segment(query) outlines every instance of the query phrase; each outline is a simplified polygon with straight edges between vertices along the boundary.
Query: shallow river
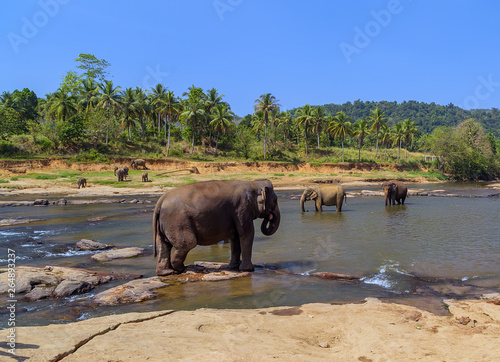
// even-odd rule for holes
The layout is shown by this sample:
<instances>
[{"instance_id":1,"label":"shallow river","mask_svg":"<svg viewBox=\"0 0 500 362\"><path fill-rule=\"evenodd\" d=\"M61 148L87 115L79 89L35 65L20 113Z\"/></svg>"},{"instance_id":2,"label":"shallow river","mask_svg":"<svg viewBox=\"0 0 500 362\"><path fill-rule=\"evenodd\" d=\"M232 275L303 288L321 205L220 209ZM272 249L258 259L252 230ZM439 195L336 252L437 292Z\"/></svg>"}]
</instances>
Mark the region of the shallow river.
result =
<instances>
[{"instance_id":1,"label":"shallow river","mask_svg":"<svg viewBox=\"0 0 500 362\"><path fill-rule=\"evenodd\" d=\"M500 198L481 197L495 192L481 184L426 184L409 186L431 190L444 189L457 197L410 197L404 205L385 207L383 196L349 197L342 213L336 213L334 207L324 207L324 213L316 213L312 202L305 203L309 212L301 213L299 203L300 191L277 191L282 218L279 230L271 238L260 234L260 220L254 221L257 229L253 251L253 262L261 265L251 277L226 281L189 283L162 289L157 299L133 305L88 308L88 297L124 281L99 286L87 294L60 300L44 300L32 303L18 302L18 325L57 323L122 312L168 309L193 309L203 307L228 308L251 308L321 302L341 303L362 301L368 296L415 305L439 313L446 313L442 300L447 297L472 297L491 292L500 292ZM154 275L155 263L152 256L152 211L158 196L146 198L151 203L137 204L103 204L36 207L0 207L0 219L16 217L40 220L23 225L0 227L0 266L6 267L7 247L17 251L17 266L65 266L107 271L142 274L147 277ZM92 239L119 247L140 246L151 251L148 256L98 263L90 259L92 252L75 252L74 244L81 239ZM198 260L228 262L230 252L228 244L196 248L188 254L187 264ZM319 279L307 275L316 271L343 273L362 277L360 284ZM5 294L0 305L0 327L6 327ZM345 187L348 192L380 189L375 186ZM102 221L88 221L96 217L105 217ZM275 273L277 269L287 273Z\"/></svg>"}]
</instances>

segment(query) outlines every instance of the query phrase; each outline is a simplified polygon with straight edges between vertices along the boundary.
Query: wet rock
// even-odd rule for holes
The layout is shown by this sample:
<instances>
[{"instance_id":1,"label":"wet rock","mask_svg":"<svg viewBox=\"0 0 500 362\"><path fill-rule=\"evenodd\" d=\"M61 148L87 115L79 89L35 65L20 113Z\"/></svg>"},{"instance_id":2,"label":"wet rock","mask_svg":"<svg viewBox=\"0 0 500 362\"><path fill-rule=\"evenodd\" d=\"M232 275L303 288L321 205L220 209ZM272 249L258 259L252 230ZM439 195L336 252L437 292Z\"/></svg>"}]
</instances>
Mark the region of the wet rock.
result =
<instances>
[{"instance_id":1,"label":"wet rock","mask_svg":"<svg viewBox=\"0 0 500 362\"><path fill-rule=\"evenodd\" d=\"M94 288L94 286L87 282L82 281L70 280L64 280L53 290L54 297L66 297L75 294L82 294L87 292Z\"/></svg>"},{"instance_id":2,"label":"wet rock","mask_svg":"<svg viewBox=\"0 0 500 362\"><path fill-rule=\"evenodd\" d=\"M316 272L309 275L313 276L318 277L322 279L337 280L348 280L353 281L361 279L359 278L361 277L351 275L335 273L327 272Z\"/></svg>"},{"instance_id":3,"label":"wet rock","mask_svg":"<svg viewBox=\"0 0 500 362\"><path fill-rule=\"evenodd\" d=\"M115 280L127 280L139 278L142 275L134 275L99 272L76 268L48 266L44 268L30 267L17 267L15 277L16 293L21 293L30 292L38 286L48 286L53 287L52 292L59 288L55 294L58 297L60 292L62 296L72 288L72 294L79 293L83 293L89 290L89 285L92 287ZM7 267L0 270L0 294L7 293L10 288L9 284ZM33 292L37 295L43 295L44 290ZM36 300L33 296L28 298Z\"/></svg>"},{"instance_id":4,"label":"wet rock","mask_svg":"<svg viewBox=\"0 0 500 362\"><path fill-rule=\"evenodd\" d=\"M53 202L53 205L67 205L67 203L68 203L66 199L62 198L63 199L60 199L56 201Z\"/></svg>"},{"instance_id":5,"label":"wet rock","mask_svg":"<svg viewBox=\"0 0 500 362\"><path fill-rule=\"evenodd\" d=\"M361 196L384 196L384 192L382 191L375 191L367 190L363 190L359 192L360 197Z\"/></svg>"},{"instance_id":6,"label":"wet rock","mask_svg":"<svg viewBox=\"0 0 500 362\"><path fill-rule=\"evenodd\" d=\"M105 250L114 247L114 245L110 245L95 241L96 240L82 239L80 241L76 243L76 247L80 250Z\"/></svg>"},{"instance_id":7,"label":"wet rock","mask_svg":"<svg viewBox=\"0 0 500 362\"><path fill-rule=\"evenodd\" d=\"M94 217L96 218L91 218L86 221L93 222L97 222L102 221L106 218L104 217Z\"/></svg>"},{"instance_id":8,"label":"wet rock","mask_svg":"<svg viewBox=\"0 0 500 362\"><path fill-rule=\"evenodd\" d=\"M128 258L146 254L146 249L137 247L129 247L131 248L115 249L105 252L98 254L92 255L92 259L96 261L108 261L116 259Z\"/></svg>"},{"instance_id":9,"label":"wet rock","mask_svg":"<svg viewBox=\"0 0 500 362\"><path fill-rule=\"evenodd\" d=\"M19 219L11 218L8 218L4 219L0 219L0 226L7 226L14 225L23 224L35 221L35 219Z\"/></svg>"},{"instance_id":10,"label":"wet rock","mask_svg":"<svg viewBox=\"0 0 500 362\"><path fill-rule=\"evenodd\" d=\"M25 295L22 299L29 302L36 301L41 299L45 299L51 297L55 288L54 286L38 285Z\"/></svg>"},{"instance_id":11,"label":"wet rock","mask_svg":"<svg viewBox=\"0 0 500 362\"><path fill-rule=\"evenodd\" d=\"M46 199L36 199L33 204L33 205L38 206L45 206L49 205L49 201Z\"/></svg>"},{"instance_id":12,"label":"wet rock","mask_svg":"<svg viewBox=\"0 0 500 362\"><path fill-rule=\"evenodd\" d=\"M93 300L97 303L103 305L112 305L141 302L156 297L156 290L170 285L161 281L159 277L150 277L152 278L140 279L131 281L117 287L109 289L94 296Z\"/></svg>"}]
</instances>

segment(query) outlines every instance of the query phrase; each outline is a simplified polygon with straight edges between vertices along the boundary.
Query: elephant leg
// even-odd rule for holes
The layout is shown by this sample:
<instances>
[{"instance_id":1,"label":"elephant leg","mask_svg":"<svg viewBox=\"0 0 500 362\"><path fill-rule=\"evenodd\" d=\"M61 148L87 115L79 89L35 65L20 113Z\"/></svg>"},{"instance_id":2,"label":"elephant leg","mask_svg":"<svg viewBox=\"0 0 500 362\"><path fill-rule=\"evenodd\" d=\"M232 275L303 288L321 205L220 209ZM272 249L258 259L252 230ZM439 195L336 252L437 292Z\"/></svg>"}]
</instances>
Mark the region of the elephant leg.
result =
<instances>
[{"instance_id":1,"label":"elephant leg","mask_svg":"<svg viewBox=\"0 0 500 362\"><path fill-rule=\"evenodd\" d=\"M240 255L241 257L241 245L239 236L236 232L234 236L230 241L231 245L231 260L229 264L230 269L234 269L235 270L239 269L241 262Z\"/></svg>"},{"instance_id":2,"label":"elephant leg","mask_svg":"<svg viewBox=\"0 0 500 362\"><path fill-rule=\"evenodd\" d=\"M322 203L320 199L318 197L315 201L316 212L317 211L323 212L322 211Z\"/></svg>"},{"instance_id":3,"label":"elephant leg","mask_svg":"<svg viewBox=\"0 0 500 362\"><path fill-rule=\"evenodd\" d=\"M156 271L157 276L164 276L172 274L175 272L172 268L170 257L171 253L172 245L171 243L163 239L159 236L157 236L160 240L156 243L159 247L159 255L157 260Z\"/></svg>"},{"instance_id":4,"label":"elephant leg","mask_svg":"<svg viewBox=\"0 0 500 362\"><path fill-rule=\"evenodd\" d=\"M241 250L242 262L239 269L242 271L254 271L254 267L251 259L252 253L252 249L254 237L254 232L253 221L245 229L245 231L239 233L240 245Z\"/></svg>"},{"instance_id":5,"label":"elephant leg","mask_svg":"<svg viewBox=\"0 0 500 362\"><path fill-rule=\"evenodd\" d=\"M176 249L173 254L172 257L171 261L172 267L175 271L176 272L180 273L184 272L185 268L184 262L189 251L190 250L180 249Z\"/></svg>"}]
</instances>

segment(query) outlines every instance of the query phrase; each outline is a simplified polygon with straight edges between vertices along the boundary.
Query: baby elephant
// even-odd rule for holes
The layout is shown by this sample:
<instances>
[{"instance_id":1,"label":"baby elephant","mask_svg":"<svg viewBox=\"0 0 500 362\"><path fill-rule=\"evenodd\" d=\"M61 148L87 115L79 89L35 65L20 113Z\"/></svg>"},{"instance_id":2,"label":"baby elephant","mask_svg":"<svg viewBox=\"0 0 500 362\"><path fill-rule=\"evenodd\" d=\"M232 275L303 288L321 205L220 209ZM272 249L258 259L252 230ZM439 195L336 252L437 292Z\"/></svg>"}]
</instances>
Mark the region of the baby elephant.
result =
<instances>
[{"instance_id":1,"label":"baby elephant","mask_svg":"<svg viewBox=\"0 0 500 362\"><path fill-rule=\"evenodd\" d=\"M86 178L80 177L77 181L78 189L80 189L80 187L85 188L87 183L87 182Z\"/></svg>"},{"instance_id":2,"label":"baby elephant","mask_svg":"<svg viewBox=\"0 0 500 362\"><path fill-rule=\"evenodd\" d=\"M126 179L128 175L129 168L126 166L122 166L124 167L120 167L121 170L122 168L123 172L124 170L123 177ZM118 166L115 166L114 169L114 175L117 176L117 171L119 168Z\"/></svg>"},{"instance_id":3,"label":"baby elephant","mask_svg":"<svg viewBox=\"0 0 500 362\"><path fill-rule=\"evenodd\" d=\"M149 182L148 176L148 172L144 172L142 175L142 182Z\"/></svg>"},{"instance_id":4,"label":"baby elephant","mask_svg":"<svg viewBox=\"0 0 500 362\"><path fill-rule=\"evenodd\" d=\"M407 187L401 182L392 180L382 184L384 190L385 198L385 206L390 205L400 204L404 204L404 202L407 196Z\"/></svg>"},{"instance_id":5,"label":"baby elephant","mask_svg":"<svg viewBox=\"0 0 500 362\"><path fill-rule=\"evenodd\" d=\"M118 179L118 181L124 181L124 177L126 177L126 171L122 168L118 168L115 172L116 175Z\"/></svg>"},{"instance_id":6,"label":"baby elephant","mask_svg":"<svg viewBox=\"0 0 500 362\"><path fill-rule=\"evenodd\" d=\"M320 185L320 186L311 188L307 188L304 192L300 200L301 210L305 213L304 202L308 200L315 200L315 205L316 211L322 212L322 205L331 206L335 205L337 212L341 212L342 202L344 201L346 206L346 193L341 185Z\"/></svg>"}]
</instances>

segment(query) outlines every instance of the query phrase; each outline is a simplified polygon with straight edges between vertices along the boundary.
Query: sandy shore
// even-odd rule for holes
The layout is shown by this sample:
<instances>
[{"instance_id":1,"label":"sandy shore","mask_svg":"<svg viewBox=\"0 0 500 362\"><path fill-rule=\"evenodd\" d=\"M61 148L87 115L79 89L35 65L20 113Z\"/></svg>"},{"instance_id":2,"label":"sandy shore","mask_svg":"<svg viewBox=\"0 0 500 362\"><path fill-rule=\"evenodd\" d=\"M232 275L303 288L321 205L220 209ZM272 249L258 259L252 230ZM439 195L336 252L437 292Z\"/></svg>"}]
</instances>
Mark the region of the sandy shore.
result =
<instances>
[{"instance_id":1,"label":"sandy shore","mask_svg":"<svg viewBox=\"0 0 500 362\"><path fill-rule=\"evenodd\" d=\"M201 309L193 311L160 311L109 316L68 324L39 327L20 327L15 330L17 360L44 361L196 361L265 361L269 360L292 361L413 361L421 360L436 361L500 361L500 301L491 299L472 301L447 300L450 316L440 316L408 306L380 302L376 299L368 299L365 303L337 305L323 304L308 304L296 307L281 307L247 310L229 310ZM2 332L2 349L6 346L8 330ZM11 356L7 349L0 350L0 356Z\"/></svg>"}]
</instances>

